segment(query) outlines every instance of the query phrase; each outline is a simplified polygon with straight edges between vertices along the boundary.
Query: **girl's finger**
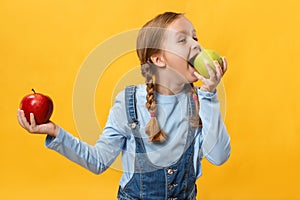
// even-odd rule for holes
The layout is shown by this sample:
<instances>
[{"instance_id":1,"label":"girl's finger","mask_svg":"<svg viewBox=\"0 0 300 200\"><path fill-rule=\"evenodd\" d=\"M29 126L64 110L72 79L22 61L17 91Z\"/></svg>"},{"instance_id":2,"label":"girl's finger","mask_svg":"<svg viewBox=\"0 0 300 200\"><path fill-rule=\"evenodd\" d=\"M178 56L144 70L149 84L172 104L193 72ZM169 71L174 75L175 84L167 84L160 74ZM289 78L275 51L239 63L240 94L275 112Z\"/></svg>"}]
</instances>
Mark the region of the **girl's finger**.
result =
<instances>
[{"instance_id":1,"label":"girl's finger","mask_svg":"<svg viewBox=\"0 0 300 200\"><path fill-rule=\"evenodd\" d=\"M29 123L26 118L25 115L24 111L22 111L21 115L21 119L23 124L26 129L29 127Z\"/></svg>"},{"instance_id":2,"label":"girl's finger","mask_svg":"<svg viewBox=\"0 0 300 200\"><path fill-rule=\"evenodd\" d=\"M209 64L207 64L205 65L208 71L210 78L208 78L212 80L216 78L216 74Z\"/></svg>"},{"instance_id":3,"label":"girl's finger","mask_svg":"<svg viewBox=\"0 0 300 200\"><path fill-rule=\"evenodd\" d=\"M228 65L226 57L224 57L226 56L222 57L223 65L223 73L224 75L227 70L228 66Z\"/></svg>"},{"instance_id":4,"label":"girl's finger","mask_svg":"<svg viewBox=\"0 0 300 200\"><path fill-rule=\"evenodd\" d=\"M213 61L214 64L216 68L216 75L218 80L220 80L222 78L223 74L223 72L220 65L218 61Z\"/></svg>"},{"instance_id":5,"label":"girl's finger","mask_svg":"<svg viewBox=\"0 0 300 200\"><path fill-rule=\"evenodd\" d=\"M25 116L24 110L23 112L22 110L20 117L21 123L24 125L22 127L28 131L31 132L31 126L27 120Z\"/></svg>"},{"instance_id":6,"label":"girl's finger","mask_svg":"<svg viewBox=\"0 0 300 200\"><path fill-rule=\"evenodd\" d=\"M22 114L22 112L24 116L23 110L18 109L17 114L18 123L22 126L21 127L25 128L25 127L21 118Z\"/></svg>"},{"instance_id":7,"label":"girl's finger","mask_svg":"<svg viewBox=\"0 0 300 200\"><path fill-rule=\"evenodd\" d=\"M206 81L206 78L201 75L197 72L195 70L194 74L197 78L197 79L201 81L202 83Z\"/></svg>"},{"instance_id":8,"label":"girl's finger","mask_svg":"<svg viewBox=\"0 0 300 200\"><path fill-rule=\"evenodd\" d=\"M30 123L32 127L35 127L36 126L36 122L34 116L34 114L32 113L30 113Z\"/></svg>"}]
</instances>

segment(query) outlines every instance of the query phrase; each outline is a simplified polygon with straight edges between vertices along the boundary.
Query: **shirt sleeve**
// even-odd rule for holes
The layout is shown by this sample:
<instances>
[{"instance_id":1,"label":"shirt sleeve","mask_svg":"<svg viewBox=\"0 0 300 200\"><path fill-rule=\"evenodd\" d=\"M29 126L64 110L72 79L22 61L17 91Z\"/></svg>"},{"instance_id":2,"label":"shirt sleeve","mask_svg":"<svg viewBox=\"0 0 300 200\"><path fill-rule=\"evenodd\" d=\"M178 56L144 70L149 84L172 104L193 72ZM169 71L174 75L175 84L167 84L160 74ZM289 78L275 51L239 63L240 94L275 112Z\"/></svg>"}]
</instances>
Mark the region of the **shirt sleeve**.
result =
<instances>
[{"instance_id":1,"label":"shirt sleeve","mask_svg":"<svg viewBox=\"0 0 300 200\"><path fill-rule=\"evenodd\" d=\"M217 93L216 89L213 93L208 92L204 92L198 89L198 93L200 104L200 109L199 114L201 118L202 122L202 136L203 140L201 148L202 153L204 158L205 156L209 162L216 165L220 165L224 163L229 158L231 150L230 139L229 135L227 131L220 112L220 103L217 97Z\"/></svg>"},{"instance_id":2,"label":"shirt sleeve","mask_svg":"<svg viewBox=\"0 0 300 200\"><path fill-rule=\"evenodd\" d=\"M78 164L96 174L99 174L106 170L113 162L119 154L124 147L126 143L126 131L127 119L125 111L124 98L124 92L121 92L117 97L115 102L113 106L110 111L106 125L101 135L95 145L90 145L83 141L82 141L66 131L60 127L59 134L54 138L48 135L45 142L46 147L56 151L70 160Z\"/></svg>"}]
</instances>

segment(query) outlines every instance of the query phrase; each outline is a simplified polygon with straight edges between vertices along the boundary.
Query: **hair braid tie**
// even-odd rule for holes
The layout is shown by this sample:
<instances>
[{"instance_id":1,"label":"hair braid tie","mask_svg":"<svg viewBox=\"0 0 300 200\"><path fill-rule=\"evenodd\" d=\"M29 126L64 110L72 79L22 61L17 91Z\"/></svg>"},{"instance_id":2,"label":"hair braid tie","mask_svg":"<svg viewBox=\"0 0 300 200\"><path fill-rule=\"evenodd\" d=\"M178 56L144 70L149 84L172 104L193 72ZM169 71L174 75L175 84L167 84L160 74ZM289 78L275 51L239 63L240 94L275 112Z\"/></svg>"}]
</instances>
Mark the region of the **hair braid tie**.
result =
<instances>
[{"instance_id":1,"label":"hair braid tie","mask_svg":"<svg viewBox=\"0 0 300 200\"><path fill-rule=\"evenodd\" d=\"M195 101L196 105L196 110L194 114L194 116L192 116L192 125L195 127L200 126L201 128L202 124L202 121L198 113L199 113L200 107L199 99L197 93L197 91L193 84L190 84L191 88L192 95L192 99Z\"/></svg>"},{"instance_id":2,"label":"hair braid tie","mask_svg":"<svg viewBox=\"0 0 300 200\"><path fill-rule=\"evenodd\" d=\"M198 101L198 96L196 95L192 97L194 98L193 99L194 101Z\"/></svg>"}]
</instances>

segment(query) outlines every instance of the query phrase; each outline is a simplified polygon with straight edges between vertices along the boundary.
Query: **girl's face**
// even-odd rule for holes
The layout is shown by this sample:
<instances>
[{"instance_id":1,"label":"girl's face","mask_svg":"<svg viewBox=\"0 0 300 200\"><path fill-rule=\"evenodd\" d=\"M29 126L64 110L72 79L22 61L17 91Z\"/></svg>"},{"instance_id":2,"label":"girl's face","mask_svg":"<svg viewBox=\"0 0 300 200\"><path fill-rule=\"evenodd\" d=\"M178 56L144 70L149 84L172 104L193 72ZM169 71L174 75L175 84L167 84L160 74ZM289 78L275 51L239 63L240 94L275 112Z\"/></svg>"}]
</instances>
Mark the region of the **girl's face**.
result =
<instances>
[{"instance_id":1,"label":"girl's face","mask_svg":"<svg viewBox=\"0 0 300 200\"><path fill-rule=\"evenodd\" d=\"M163 46L163 50L161 51L161 55L165 64L165 66L169 72L168 77L169 75L171 80L175 80L186 83L190 83L194 82L198 80L194 74L195 70L191 65L189 65L187 61L201 51L201 48L197 40L196 32L191 22L187 18L182 15L172 22L167 28L165 40Z\"/></svg>"}]
</instances>

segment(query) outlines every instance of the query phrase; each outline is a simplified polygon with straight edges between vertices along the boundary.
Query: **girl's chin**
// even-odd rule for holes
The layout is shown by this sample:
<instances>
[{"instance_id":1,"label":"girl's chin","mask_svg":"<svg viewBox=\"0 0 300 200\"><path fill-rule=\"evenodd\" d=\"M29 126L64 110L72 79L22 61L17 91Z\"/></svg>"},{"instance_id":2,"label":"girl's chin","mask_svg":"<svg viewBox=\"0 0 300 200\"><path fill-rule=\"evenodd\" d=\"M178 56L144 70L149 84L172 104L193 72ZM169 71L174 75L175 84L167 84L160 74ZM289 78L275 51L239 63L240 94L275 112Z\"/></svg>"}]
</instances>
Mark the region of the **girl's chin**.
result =
<instances>
[{"instance_id":1,"label":"girl's chin","mask_svg":"<svg viewBox=\"0 0 300 200\"><path fill-rule=\"evenodd\" d=\"M196 72L195 68L190 65L189 66L189 70L191 73L192 78L193 76L194 81L193 82L199 81L198 80L198 79L194 74L194 72Z\"/></svg>"},{"instance_id":2,"label":"girl's chin","mask_svg":"<svg viewBox=\"0 0 300 200\"><path fill-rule=\"evenodd\" d=\"M189 83L194 83L198 81L198 79L196 78L194 79Z\"/></svg>"},{"instance_id":3,"label":"girl's chin","mask_svg":"<svg viewBox=\"0 0 300 200\"><path fill-rule=\"evenodd\" d=\"M192 74L192 82L196 82L200 80L194 75L194 71Z\"/></svg>"}]
</instances>

